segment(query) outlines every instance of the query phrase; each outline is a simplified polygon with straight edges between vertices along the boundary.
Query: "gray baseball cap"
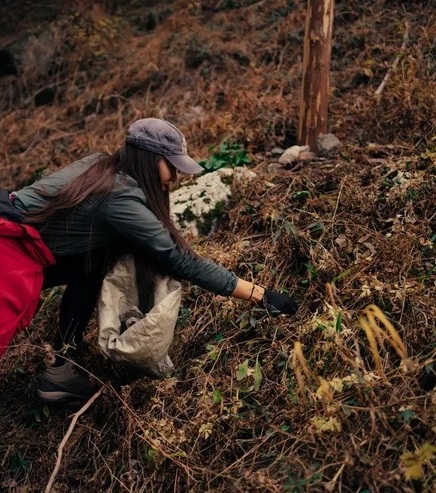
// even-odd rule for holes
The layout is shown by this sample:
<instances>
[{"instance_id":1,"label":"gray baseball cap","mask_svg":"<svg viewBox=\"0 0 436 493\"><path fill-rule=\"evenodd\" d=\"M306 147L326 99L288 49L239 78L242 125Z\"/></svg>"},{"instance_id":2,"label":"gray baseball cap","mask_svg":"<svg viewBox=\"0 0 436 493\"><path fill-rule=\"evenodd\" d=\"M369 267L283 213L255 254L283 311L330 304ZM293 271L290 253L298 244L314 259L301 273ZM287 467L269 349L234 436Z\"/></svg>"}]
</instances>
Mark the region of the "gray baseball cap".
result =
<instances>
[{"instance_id":1,"label":"gray baseball cap","mask_svg":"<svg viewBox=\"0 0 436 493\"><path fill-rule=\"evenodd\" d=\"M186 140L182 133L172 124L162 119L154 118L145 118L134 122L130 125L125 141L139 148L153 152L163 156L176 168L182 172L189 174L196 174L205 170L187 154Z\"/></svg>"}]
</instances>

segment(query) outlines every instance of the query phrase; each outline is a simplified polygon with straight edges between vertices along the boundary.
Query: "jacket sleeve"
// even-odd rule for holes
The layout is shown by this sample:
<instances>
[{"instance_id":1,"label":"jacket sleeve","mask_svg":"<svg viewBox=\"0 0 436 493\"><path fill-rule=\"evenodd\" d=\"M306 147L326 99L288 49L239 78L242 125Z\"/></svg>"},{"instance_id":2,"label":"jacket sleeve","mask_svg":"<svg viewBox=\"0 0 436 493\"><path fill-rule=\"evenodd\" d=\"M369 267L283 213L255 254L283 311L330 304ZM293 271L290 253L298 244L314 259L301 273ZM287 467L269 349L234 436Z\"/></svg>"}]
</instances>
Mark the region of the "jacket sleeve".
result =
<instances>
[{"instance_id":1,"label":"jacket sleeve","mask_svg":"<svg viewBox=\"0 0 436 493\"><path fill-rule=\"evenodd\" d=\"M106 211L106 220L109 226L115 229L118 234L133 244L143 249L166 267L169 274L193 283L209 291L222 295L231 295L236 287L237 279L236 275L222 266L204 258L194 256L189 252L178 246L172 238L169 232L151 211L147 207L145 202L139 195L133 194L120 193L112 196Z\"/></svg>"}]
</instances>

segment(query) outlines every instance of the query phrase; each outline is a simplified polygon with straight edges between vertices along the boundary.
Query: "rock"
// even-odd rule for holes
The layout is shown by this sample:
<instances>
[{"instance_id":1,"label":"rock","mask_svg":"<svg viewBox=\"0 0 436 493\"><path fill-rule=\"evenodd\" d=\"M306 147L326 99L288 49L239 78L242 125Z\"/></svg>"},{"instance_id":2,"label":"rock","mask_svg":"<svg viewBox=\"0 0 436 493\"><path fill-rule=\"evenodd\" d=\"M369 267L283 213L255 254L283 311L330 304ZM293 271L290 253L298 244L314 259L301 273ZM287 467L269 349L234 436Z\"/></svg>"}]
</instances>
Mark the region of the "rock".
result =
<instances>
[{"instance_id":1,"label":"rock","mask_svg":"<svg viewBox=\"0 0 436 493\"><path fill-rule=\"evenodd\" d=\"M302 161L313 161L320 160L320 159L316 153L308 151L301 151L300 154L299 159Z\"/></svg>"},{"instance_id":2,"label":"rock","mask_svg":"<svg viewBox=\"0 0 436 493\"><path fill-rule=\"evenodd\" d=\"M300 150L300 146L295 145L285 150L284 152L279 159L279 163L286 165L286 164L290 164L298 160L299 160Z\"/></svg>"},{"instance_id":3,"label":"rock","mask_svg":"<svg viewBox=\"0 0 436 493\"><path fill-rule=\"evenodd\" d=\"M286 169L284 165L280 163L276 162L273 162L268 165L267 170L269 172L274 173L282 171Z\"/></svg>"},{"instance_id":4,"label":"rock","mask_svg":"<svg viewBox=\"0 0 436 493\"><path fill-rule=\"evenodd\" d=\"M224 168L214 172L208 173L197 178L193 184L189 184L181 187L170 194L171 210L172 217L175 222L182 231L188 232L195 236L202 234L206 235L212 231L215 224L220 215L224 212L226 206L232 194L231 187L233 183L244 183L252 179L257 176L254 172L242 167L233 169L229 168Z\"/></svg>"},{"instance_id":5,"label":"rock","mask_svg":"<svg viewBox=\"0 0 436 493\"><path fill-rule=\"evenodd\" d=\"M316 145L319 155L325 157L330 157L336 154L342 146L342 145L338 138L334 134L331 133L327 134L323 134L318 137Z\"/></svg>"},{"instance_id":6,"label":"rock","mask_svg":"<svg viewBox=\"0 0 436 493\"><path fill-rule=\"evenodd\" d=\"M270 151L271 155L282 155L284 153L284 149L283 149L279 147L275 147Z\"/></svg>"},{"instance_id":7,"label":"rock","mask_svg":"<svg viewBox=\"0 0 436 493\"><path fill-rule=\"evenodd\" d=\"M302 159L301 154L310 152L310 146L304 145L306 146L301 146L295 145L285 150L279 159L279 163L286 165Z\"/></svg>"}]
</instances>

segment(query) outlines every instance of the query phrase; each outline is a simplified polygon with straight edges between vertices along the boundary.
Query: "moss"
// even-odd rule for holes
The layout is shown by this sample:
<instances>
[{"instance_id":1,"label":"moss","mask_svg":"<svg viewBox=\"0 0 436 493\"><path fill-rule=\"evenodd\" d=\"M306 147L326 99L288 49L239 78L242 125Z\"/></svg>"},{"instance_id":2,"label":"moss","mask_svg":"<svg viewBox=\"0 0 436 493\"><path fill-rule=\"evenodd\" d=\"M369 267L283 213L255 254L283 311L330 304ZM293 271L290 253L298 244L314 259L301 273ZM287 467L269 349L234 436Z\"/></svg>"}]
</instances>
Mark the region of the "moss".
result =
<instances>
[{"instance_id":1,"label":"moss","mask_svg":"<svg viewBox=\"0 0 436 493\"><path fill-rule=\"evenodd\" d=\"M190 207L188 206L183 212L182 214L179 214L179 217L180 221L184 221L188 222L193 221L196 219L196 216Z\"/></svg>"},{"instance_id":2,"label":"moss","mask_svg":"<svg viewBox=\"0 0 436 493\"><path fill-rule=\"evenodd\" d=\"M229 176L222 176L221 179L222 183L223 183L230 186L231 185L232 185L234 178L233 174Z\"/></svg>"},{"instance_id":3,"label":"moss","mask_svg":"<svg viewBox=\"0 0 436 493\"><path fill-rule=\"evenodd\" d=\"M225 201L219 201L213 209L209 212L203 215L198 221L198 230L201 235L207 235L212 231L218 220L225 213L226 209L226 205Z\"/></svg>"}]
</instances>

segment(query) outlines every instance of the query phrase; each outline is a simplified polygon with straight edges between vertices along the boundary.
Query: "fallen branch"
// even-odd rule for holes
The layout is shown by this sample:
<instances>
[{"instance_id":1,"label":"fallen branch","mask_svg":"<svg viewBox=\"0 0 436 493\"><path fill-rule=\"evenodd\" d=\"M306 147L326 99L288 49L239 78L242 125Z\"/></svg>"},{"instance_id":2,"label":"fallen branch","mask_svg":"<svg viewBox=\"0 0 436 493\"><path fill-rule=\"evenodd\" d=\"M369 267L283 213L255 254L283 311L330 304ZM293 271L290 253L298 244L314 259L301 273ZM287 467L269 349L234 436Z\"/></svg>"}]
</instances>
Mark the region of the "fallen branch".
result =
<instances>
[{"instance_id":1,"label":"fallen branch","mask_svg":"<svg viewBox=\"0 0 436 493\"><path fill-rule=\"evenodd\" d=\"M68 429L58 448L58 455L57 460L55 466L45 490L45 493L50 493L60 467L64 447L68 440L80 415L82 415L94 402L101 394L104 388L100 388L85 404L80 410L75 413Z\"/></svg>"},{"instance_id":2,"label":"fallen branch","mask_svg":"<svg viewBox=\"0 0 436 493\"><path fill-rule=\"evenodd\" d=\"M404 52L408 43L409 35L409 23L405 21L405 31L402 45L399 52L396 57L392 65L389 69L381 83L375 92L375 98L379 98L390 77L392 73L396 68L402 55Z\"/></svg>"}]
</instances>

